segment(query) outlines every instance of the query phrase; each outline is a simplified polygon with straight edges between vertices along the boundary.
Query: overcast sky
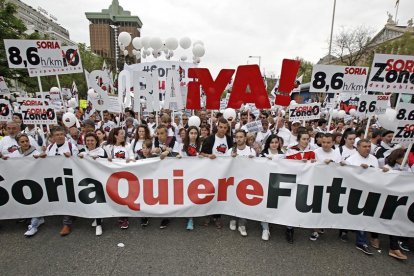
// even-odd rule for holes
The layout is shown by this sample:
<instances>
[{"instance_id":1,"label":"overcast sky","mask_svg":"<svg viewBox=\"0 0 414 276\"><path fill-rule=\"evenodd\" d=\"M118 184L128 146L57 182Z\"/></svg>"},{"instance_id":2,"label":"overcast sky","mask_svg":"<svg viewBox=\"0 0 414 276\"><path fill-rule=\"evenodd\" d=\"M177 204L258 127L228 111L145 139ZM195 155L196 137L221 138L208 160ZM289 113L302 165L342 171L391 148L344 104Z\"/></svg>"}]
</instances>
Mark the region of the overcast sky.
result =
<instances>
[{"instance_id":1,"label":"overcast sky","mask_svg":"<svg viewBox=\"0 0 414 276\"><path fill-rule=\"evenodd\" d=\"M142 36L158 36L162 38L187 36L193 40L201 40L205 43L206 53L200 66L212 69L214 76L221 68L234 68L245 63L259 63L257 58L247 58L251 56L261 56L261 65L266 75L279 74L282 59L300 57L315 63L328 52L328 45L334 0L211 0L207 1L195 0L119 0L121 7L140 17L143 23ZM88 23L84 12L98 12L110 5L113 0L75 0L67 1L21 0L34 8L41 7L57 17L60 24L69 30L72 40L90 45ZM337 0L334 33L342 26L347 28L364 25L373 29L376 33L382 29L388 19L387 11L395 15L395 0ZM399 25L406 25L408 20L414 17L414 0L401 0L397 17ZM191 53L188 49L187 53L191 58Z\"/></svg>"}]
</instances>

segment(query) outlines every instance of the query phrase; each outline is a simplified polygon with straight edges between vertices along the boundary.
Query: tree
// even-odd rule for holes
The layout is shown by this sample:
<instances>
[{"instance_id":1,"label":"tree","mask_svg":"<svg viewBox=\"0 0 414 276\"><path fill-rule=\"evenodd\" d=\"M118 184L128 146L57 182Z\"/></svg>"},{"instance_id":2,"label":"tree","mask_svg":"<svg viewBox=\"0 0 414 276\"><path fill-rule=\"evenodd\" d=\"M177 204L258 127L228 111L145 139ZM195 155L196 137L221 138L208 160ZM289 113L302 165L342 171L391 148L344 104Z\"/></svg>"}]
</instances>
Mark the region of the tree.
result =
<instances>
[{"instance_id":1,"label":"tree","mask_svg":"<svg viewBox=\"0 0 414 276\"><path fill-rule=\"evenodd\" d=\"M295 57L297 58L295 59L300 61L300 67L298 72L298 76L304 75L303 76L302 84L303 83L307 83L311 81L311 78L313 66L314 64L311 62L304 59L300 57Z\"/></svg>"},{"instance_id":2,"label":"tree","mask_svg":"<svg viewBox=\"0 0 414 276\"><path fill-rule=\"evenodd\" d=\"M374 33L371 29L364 26L360 26L350 29L346 29L342 27L338 35L336 35L333 43L332 51L333 55L337 57L343 64L350 66L355 66L360 59L366 54L367 50L368 43L370 42L370 36Z\"/></svg>"}]
</instances>

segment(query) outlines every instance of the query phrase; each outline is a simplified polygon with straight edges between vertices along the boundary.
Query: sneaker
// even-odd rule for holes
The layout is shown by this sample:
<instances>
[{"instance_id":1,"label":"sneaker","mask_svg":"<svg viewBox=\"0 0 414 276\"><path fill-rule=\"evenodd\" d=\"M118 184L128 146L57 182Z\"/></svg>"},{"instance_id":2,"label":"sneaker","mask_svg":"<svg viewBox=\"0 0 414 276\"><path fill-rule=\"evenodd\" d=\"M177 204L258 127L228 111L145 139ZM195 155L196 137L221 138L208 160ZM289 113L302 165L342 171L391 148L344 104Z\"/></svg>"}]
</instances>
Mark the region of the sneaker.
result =
<instances>
[{"instance_id":1,"label":"sneaker","mask_svg":"<svg viewBox=\"0 0 414 276\"><path fill-rule=\"evenodd\" d=\"M320 229L316 232L319 232L317 233L322 235L326 232L325 231L324 229Z\"/></svg>"},{"instance_id":2,"label":"sneaker","mask_svg":"<svg viewBox=\"0 0 414 276\"><path fill-rule=\"evenodd\" d=\"M309 239L312 241L316 241L319 237L319 236L318 232L313 232L310 237Z\"/></svg>"},{"instance_id":3,"label":"sneaker","mask_svg":"<svg viewBox=\"0 0 414 276\"><path fill-rule=\"evenodd\" d=\"M71 229L70 225L64 225L61 230L60 233L61 236L66 236L70 234L71 233Z\"/></svg>"},{"instance_id":4,"label":"sneaker","mask_svg":"<svg viewBox=\"0 0 414 276\"><path fill-rule=\"evenodd\" d=\"M188 218L186 229L191 231L192 230L194 229L193 220L191 217L189 220Z\"/></svg>"},{"instance_id":5,"label":"sneaker","mask_svg":"<svg viewBox=\"0 0 414 276\"><path fill-rule=\"evenodd\" d=\"M373 255L373 254L370 250L368 246L369 245L363 244L365 245L356 245L356 248L360 250L364 253L368 255Z\"/></svg>"},{"instance_id":6,"label":"sneaker","mask_svg":"<svg viewBox=\"0 0 414 276\"><path fill-rule=\"evenodd\" d=\"M342 232L340 236L341 241L346 242L348 242L349 241L348 236L346 232Z\"/></svg>"},{"instance_id":7,"label":"sneaker","mask_svg":"<svg viewBox=\"0 0 414 276\"><path fill-rule=\"evenodd\" d=\"M380 249L380 243L379 239L370 239L370 244L373 248L378 249Z\"/></svg>"},{"instance_id":8,"label":"sneaker","mask_svg":"<svg viewBox=\"0 0 414 276\"><path fill-rule=\"evenodd\" d=\"M169 219L162 219L160 226L160 229L164 229L169 225L170 221Z\"/></svg>"},{"instance_id":9,"label":"sneaker","mask_svg":"<svg viewBox=\"0 0 414 276\"><path fill-rule=\"evenodd\" d=\"M398 244L401 250L408 252L410 252L410 249L407 243L400 241L399 240Z\"/></svg>"},{"instance_id":10,"label":"sneaker","mask_svg":"<svg viewBox=\"0 0 414 276\"><path fill-rule=\"evenodd\" d=\"M149 225L149 219L145 217L144 217L142 218L141 219L141 227L145 227Z\"/></svg>"},{"instance_id":11,"label":"sneaker","mask_svg":"<svg viewBox=\"0 0 414 276\"><path fill-rule=\"evenodd\" d=\"M122 218L118 220L118 223L121 229L128 229L129 225L129 222L127 218Z\"/></svg>"},{"instance_id":12,"label":"sneaker","mask_svg":"<svg viewBox=\"0 0 414 276\"><path fill-rule=\"evenodd\" d=\"M101 236L103 232L102 230L102 226L101 225L97 225L96 228L96 236Z\"/></svg>"},{"instance_id":13,"label":"sneaker","mask_svg":"<svg viewBox=\"0 0 414 276\"><path fill-rule=\"evenodd\" d=\"M244 226L240 226L239 225L238 230L243 237L246 237L247 235L246 227Z\"/></svg>"},{"instance_id":14,"label":"sneaker","mask_svg":"<svg viewBox=\"0 0 414 276\"><path fill-rule=\"evenodd\" d=\"M293 231L293 229L287 229L286 232L286 239L289 244L293 244L294 229Z\"/></svg>"},{"instance_id":15,"label":"sneaker","mask_svg":"<svg viewBox=\"0 0 414 276\"><path fill-rule=\"evenodd\" d=\"M34 226L30 225L29 224L28 229L24 234L26 237L30 237L35 235L37 233L38 229L37 227L32 227Z\"/></svg>"},{"instance_id":16,"label":"sneaker","mask_svg":"<svg viewBox=\"0 0 414 276\"><path fill-rule=\"evenodd\" d=\"M270 231L268 230L263 230L262 233L262 240L267 241L269 240L270 236Z\"/></svg>"},{"instance_id":17,"label":"sneaker","mask_svg":"<svg viewBox=\"0 0 414 276\"><path fill-rule=\"evenodd\" d=\"M407 256L403 254L400 250L389 250L389 256L393 257L400 260L407 260Z\"/></svg>"},{"instance_id":18,"label":"sneaker","mask_svg":"<svg viewBox=\"0 0 414 276\"><path fill-rule=\"evenodd\" d=\"M230 226L230 230L235 231L237 227L236 224L236 220L230 220L230 224L229 228Z\"/></svg>"},{"instance_id":19,"label":"sneaker","mask_svg":"<svg viewBox=\"0 0 414 276\"><path fill-rule=\"evenodd\" d=\"M91 227L96 227L97 225L97 221L98 220L94 219L91 225Z\"/></svg>"}]
</instances>

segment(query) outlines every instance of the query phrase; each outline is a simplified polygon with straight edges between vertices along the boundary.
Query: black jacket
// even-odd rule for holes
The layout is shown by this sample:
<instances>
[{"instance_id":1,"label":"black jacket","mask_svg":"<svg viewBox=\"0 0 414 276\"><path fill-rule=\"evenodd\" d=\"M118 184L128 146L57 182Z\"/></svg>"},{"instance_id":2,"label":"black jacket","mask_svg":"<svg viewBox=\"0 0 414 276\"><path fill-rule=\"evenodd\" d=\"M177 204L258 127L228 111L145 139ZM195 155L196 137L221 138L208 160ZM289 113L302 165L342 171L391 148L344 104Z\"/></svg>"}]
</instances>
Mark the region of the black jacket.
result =
<instances>
[{"instance_id":1,"label":"black jacket","mask_svg":"<svg viewBox=\"0 0 414 276\"><path fill-rule=\"evenodd\" d=\"M209 154L212 154L213 148L215 141L215 134L209 136L204 140L201 151L203 153ZM227 145L228 145L228 149L231 149L233 146L233 140L230 136L226 135Z\"/></svg>"}]
</instances>

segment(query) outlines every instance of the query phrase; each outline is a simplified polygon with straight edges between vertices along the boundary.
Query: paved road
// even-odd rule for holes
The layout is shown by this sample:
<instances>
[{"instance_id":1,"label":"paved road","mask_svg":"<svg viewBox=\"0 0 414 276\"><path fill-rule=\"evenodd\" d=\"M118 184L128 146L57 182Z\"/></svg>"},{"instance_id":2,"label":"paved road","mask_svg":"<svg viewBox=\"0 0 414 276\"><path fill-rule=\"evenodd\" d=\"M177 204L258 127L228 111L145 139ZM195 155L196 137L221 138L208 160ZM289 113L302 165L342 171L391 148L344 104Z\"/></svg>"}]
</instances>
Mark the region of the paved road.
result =
<instances>
[{"instance_id":1,"label":"paved road","mask_svg":"<svg viewBox=\"0 0 414 276\"><path fill-rule=\"evenodd\" d=\"M309 240L309 230L302 229L296 230L294 245L288 245L284 238L284 227L274 225L271 230L271 239L267 242L261 241L261 231L259 223L248 221L248 237L242 238L238 232L231 232L228 227L218 230L213 226L208 227L198 226L191 232L185 231L185 220L180 218L174 219L168 228L163 230L158 229L160 219L152 219L149 226L143 230L139 225L139 219L131 219L130 229L124 230L119 229L114 218L104 220L104 234L96 238L94 228L90 227L91 220L77 219L74 224L74 231L67 237L59 237L60 221L59 217L49 217L36 236L29 238L24 238L25 225L11 220L0 222L0 276L13 275L306 275L413 275L414 267L414 253L408 253L409 261L401 262L388 256L388 236L380 236L384 249L381 253L376 251L374 256L370 257L355 249L353 242L356 235L350 233L351 242L345 243L337 239L337 230L329 230L317 243ZM118 247L117 243L125 243L125 248ZM196 219L196 223L201 223L202 219ZM225 217L226 226L229 220Z\"/></svg>"}]
</instances>

